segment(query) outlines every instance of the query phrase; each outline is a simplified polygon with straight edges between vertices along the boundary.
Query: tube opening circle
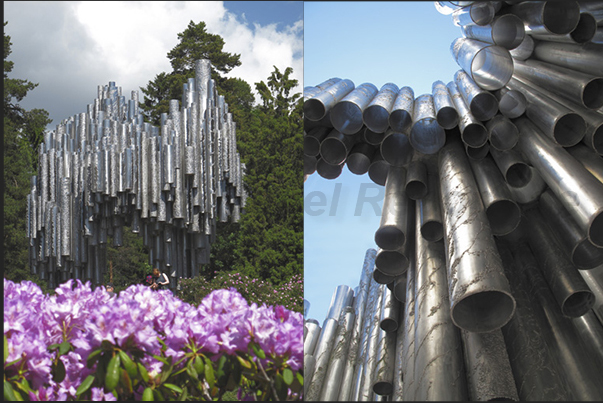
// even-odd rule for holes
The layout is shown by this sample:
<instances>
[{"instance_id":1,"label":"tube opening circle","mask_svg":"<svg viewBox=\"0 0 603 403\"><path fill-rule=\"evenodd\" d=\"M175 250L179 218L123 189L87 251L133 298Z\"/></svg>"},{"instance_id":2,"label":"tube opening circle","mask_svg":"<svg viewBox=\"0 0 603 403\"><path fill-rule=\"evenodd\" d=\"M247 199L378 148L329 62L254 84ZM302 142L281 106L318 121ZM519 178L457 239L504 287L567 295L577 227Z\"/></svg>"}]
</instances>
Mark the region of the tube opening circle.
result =
<instances>
[{"instance_id":1,"label":"tube opening circle","mask_svg":"<svg viewBox=\"0 0 603 403\"><path fill-rule=\"evenodd\" d=\"M584 119L579 114L573 113L568 113L560 118L554 125L553 136L556 142L563 147L568 147L573 146L580 142L584 136L586 125Z\"/></svg>"},{"instance_id":2,"label":"tube opening circle","mask_svg":"<svg viewBox=\"0 0 603 403\"><path fill-rule=\"evenodd\" d=\"M496 90L501 88L507 84L513 74L514 68L513 61L509 51L499 46L488 46L477 52L471 64L471 76L476 83L482 88L488 90Z\"/></svg>"},{"instance_id":3,"label":"tube opening circle","mask_svg":"<svg viewBox=\"0 0 603 403\"><path fill-rule=\"evenodd\" d=\"M500 236L507 235L517 228L521 219L521 211L517 203L511 200L506 200L502 199L492 204L486 209L486 213L488 220L489 220L493 235Z\"/></svg>"},{"instance_id":4,"label":"tube opening circle","mask_svg":"<svg viewBox=\"0 0 603 403\"><path fill-rule=\"evenodd\" d=\"M505 179L509 185L516 188L520 188L526 186L530 181L532 177L532 172L529 165L522 163L516 163L509 167L506 173Z\"/></svg>"},{"instance_id":5,"label":"tube opening circle","mask_svg":"<svg viewBox=\"0 0 603 403\"><path fill-rule=\"evenodd\" d=\"M562 311L565 316L573 317L577 317L581 316L585 314L593 307L595 302L595 298L594 294L590 291L577 291L564 300L562 306Z\"/></svg>"},{"instance_id":6,"label":"tube opening circle","mask_svg":"<svg viewBox=\"0 0 603 403\"><path fill-rule=\"evenodd\" d=\"M507 323L513 315L515 310L515 300L508 294L504 292L492 290L493 291L485 291L465 296L452 307L451 314L454 324L463 329L472 332L488 332L499 329Z\"/></svg>"}]
</instances>

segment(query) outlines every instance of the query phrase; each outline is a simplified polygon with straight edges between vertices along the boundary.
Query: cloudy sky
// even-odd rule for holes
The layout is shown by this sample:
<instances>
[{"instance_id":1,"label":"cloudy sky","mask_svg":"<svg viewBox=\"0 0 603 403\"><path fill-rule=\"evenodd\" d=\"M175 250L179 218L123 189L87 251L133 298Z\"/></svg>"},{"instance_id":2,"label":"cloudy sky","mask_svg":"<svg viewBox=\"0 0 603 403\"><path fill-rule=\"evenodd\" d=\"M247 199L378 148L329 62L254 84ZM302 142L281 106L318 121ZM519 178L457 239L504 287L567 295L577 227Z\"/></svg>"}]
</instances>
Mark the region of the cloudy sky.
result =
<instances>
[{"instance_id":1,"label":"cloudy sky","mask_svg":"<svg viewBox=\"0 0 603 403\"><path fill-rule=\"evenodd\" d=\"M20 104L26 109L40 108L48 110L53 121L48 128L54 129L59 122L77 113L85 112L88 104L96 98L97 86L114 81L128 100L132 90L138 90L160 73L172 71L167 54L178 42L177 34L185 30L191 20L195 23L203 21L209 33L221 35L225 42L224 51L240 54L242 65L233 69L227 76L242 78L255 90L254 83L267 79L275 66L282 71L287 67L293 67L292 78L299 80L299 93L303 88L303 3L290 1L270 2L216 1L152 2L73 1L57 2L4 1L5 34L11 36L12 52L8 59L14 62L14 68L8 77L26 79L39 84ZM139 91L141 101L144 95Z\"/></svg>"}]
</instances>

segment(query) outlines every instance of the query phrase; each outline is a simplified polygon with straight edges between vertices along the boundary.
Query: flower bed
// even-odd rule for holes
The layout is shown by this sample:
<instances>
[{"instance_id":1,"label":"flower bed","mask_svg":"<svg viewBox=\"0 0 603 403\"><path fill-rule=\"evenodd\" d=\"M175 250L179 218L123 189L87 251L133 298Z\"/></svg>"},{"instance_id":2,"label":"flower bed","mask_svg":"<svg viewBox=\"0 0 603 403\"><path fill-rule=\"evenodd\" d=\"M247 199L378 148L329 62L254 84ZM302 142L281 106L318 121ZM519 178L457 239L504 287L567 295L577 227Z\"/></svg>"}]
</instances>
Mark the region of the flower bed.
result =
<instances>
[{"instance_id":1,"label":"flower bed","mask_svg":"<svg viewBox=\"0 0 603 403\"><path fill-rule=\"evenodd\" d=\"M4 279L4 400L24 399L29 400L211 400L222 397L226 391L237 391L240 400L301 400L303 385L303 316L279 306L250 304L233 288L213 291L196 307L177 298L169 291L153 291L142 285L132 286L113 297L101 287L92 290L89 283L70 280L56 288L56 295L45 295L35 283L26 281L17 284Z\"/></svg>"}]
</instances>

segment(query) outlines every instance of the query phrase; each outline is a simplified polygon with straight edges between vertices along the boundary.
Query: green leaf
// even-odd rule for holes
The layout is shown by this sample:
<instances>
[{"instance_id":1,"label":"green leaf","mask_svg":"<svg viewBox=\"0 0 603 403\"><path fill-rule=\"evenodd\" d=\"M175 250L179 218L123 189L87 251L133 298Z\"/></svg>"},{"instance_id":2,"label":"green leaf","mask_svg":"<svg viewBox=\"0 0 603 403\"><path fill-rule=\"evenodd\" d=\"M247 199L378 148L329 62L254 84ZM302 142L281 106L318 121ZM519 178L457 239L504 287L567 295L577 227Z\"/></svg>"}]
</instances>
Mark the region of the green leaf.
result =
<instances>
[{"instance_id":1,"label":"green leaf","mask_svg":"<svg viewBox=\"0 0 603 403\"><path fill-rule=\"evenodd\" d=\"M6 333L4 336L4 362L6 363L7 360L9 355L8 339Z\"/></svg>"},{"instance_id":2,"label":"green leaf","mask_svg":"<svg viewBox=\"0 0 603 403\"><path fill-rule=\"evenodd\" d=\"M138 371L136 365L128 355L128 354L121 350L119 350L118 353L120 357L122 363L125 369L130 377L133 378L135 377Z\"/></svg>"},{"instance_id":3,"label":"green leaf","mask_svg":"<svg viewBox=\"0 0 603 403\"><path fill-rule=\"evenodd\" d=\"M23 378L21 381L21 382L15 384L18 388L27 394L28 393L31 391L32 391L27 380L28 379Z\"/></svg>"},{"instance_id":4,"label":"green leaf","mask_svg":"<svg viewBox=\"0 0 603 403\"><path fill-rule=\"evenodd\" d=\"M154 401L153 390L149 387L147 387L143 392L142 397L142 401Z\"/></svg>"},{"instance_id":5,"label":"green leaf","mask_svg":"<svg viewBox=\"0 0 603 403\"><path fill-rule=\"evenodd\" d=\"M128 373L125 369L119 368L120 374L120 382L123 387L131 394L133 393L133 388L131 379Z\"/></svg>"},{"instance_id":6,"label":"green leaf","mask_svg":"<svg viewBox=\"0 0 603 403\"><path fill-rule=\"evenodd\" d=\"M242 371L242 366L240 362L240 360L233 360L232 363L232 373L231 371L232 377L234 382L238 385L241 383Z\"/></svg>"},{"instance_id":7,"label":"green leaf","mask_svg":"<svg viewBox=\"0 0 603 403\"><path fill-rule=\"evenodd\" d=\"M244 367L251 370L252 366L251 362L248 361L239 356L237 356L237 359L240 364Z\"/></svg>"},{"instance_id":8,"label":"green leaf","mask_svg":"<svg viewBox=\"0 0 603 403\"><path fill-rule=\"evenodd\" d=\"M196 356L194 360L194 368L198 374L203 374L204 372L204 363L203 359L199 356Z\"/></svg>"},{"instance_id":9,"label":"green leaf","mask_svg":"<svg viewBox=\"0 0 603 403\"><path fill-rule=\"evenodd\" d=\"M302 387L304 384L304 379L303 375L299 372L297 372L296 375L297 380L300 384Z\"/></svg>"},{"instance_id":10,"label":"green leaf","mask_svg":"<svg viewBox=\"0 0 603 403\"><path fill-rule=\"evenodd\" d=\"M294 379L294 377L293 372L289 368L285 368L283 372L283 378L286 384L290 386Z\"/></svg>"},{"instance_id":11,"label":"green leaf","mask_svg":"<svg viewBox=\"0 0 603 403\"><path fill-rule=\"evenodd\" d=\"M16 401L17 399L11 383L5 380L4 383L4 400L7 401Z\"/></svg>"},{"instance_id":12,"label":"green leaf","mask_svg":"<svg viewBox=\"0 0 603 403\"><path fill-rule=\"evenodd\" d=\"M266 357L265 352L255 344L252 344L252 348L257 357L261 359L265 359Z\"/></svg>"},{"instance_id":13,"label":"green leaf","mask_svg":"<svg viewBox=\"0 0 603 403\"><path fill-rule=\"evenodd\" d=\"M118 354L116 354L110 360L107 368L107 372L105 378L105 384L106 388L110 391L114 390L118 384L120 375L119 371L120 365L120 358Z\"/></svg>"},{"instance_id":14,"label":"green leaf","mask_svg":"<svg viewBox=\"0 0 603 403\"><path fill-rule=\"evenodd\" d=\"M147 369L140 363L137 363L138 369L144 382L147 383L148 383L150 378L149 377Z\"/></svg>"},{"instance_id":15,"label":"green leaf","mask_svg":"<svg viewBox=\"0 0 603 403\"><path fill-rule=\"evenodd\" d=\"M114 349L114 347L112 343L107 340L103 340L101 343L101 348L104 350L110 351Z\"/></svg>"},{"instance_id":16,"label":"green leaf","mask_svg":"<svg viewBox=\"0 0 603 403\"><path fill-rule=\"evenodd\" d=\"M157 355L153 355L154 358L163 363L167 365L171 365L171 363L166 359L162 357Z\"/></svg>"},{"instance_id":17,"label":"green leaf","mask_svg":"<svg viewBox=\"0 0 603 403\"><path fill-rule=\"evenodd\" d=\"M56 366L53 372L53 380L57 383L59 383L63 381L65 377L66 373L65 367L62 360L58 359L57 362Z\"/></svg>"},{"instance_id":18,"label":"green leaf","mask_svg":"<svg viewBox=\"0 0 603 403\"><path fill-rule=\"evenodd\" d=\"M87 360L87 368L92 368L93 365L97 362L100 357L100 353L103 351L101 349L97 349L88 355Z\"/></svg>"},{"instance_id":19,"label":"green leaf","mask_svg":"<svg viewBox=\"0 0 603 403\"><path fill-rule=\"evenodd\" d=\"M215 382L214 372L211 360L209 358L205 357L205 377L211 389L214 386Z\"/></svg>"},{"instance_id":20,"label":"green leaf","mask_svg":"<svg viewBox=\"0 0 603 403\"><path fill-rule=\"evenodd\" d=\"M216 372L217 384L222 389L227 383L230 370L230 364L226 355L222 355L218 361L218 367Z\"/></svg>"},{"instance_id":21,"label":"green leaf","mask_svg":"<svg viewBox=\"0 0 603 403\"><path fill-rule=\"evenodd\" d=\"M153 393L156 399L160 401L164 401L166 400L163 395L160 391L159 389L153 389Z\"/></svg>"},{"instance_id":22,"label":"green leaf","mask_svg":"<svg viewBox=\"0 0 603 403\"><path fill-rule=\"evenodd\" d=\"M85 378L85 379L76 390L76 396L80 396L80 395L88 390L92 385L95 379L94 375L89 375L89 376Z\"/></svg>"},{"instance_id":23,"label":"green leaf","mask_svg":"<svg viewBox=\"0 0 603 403\"><path fill-rule=\"evenodd\" d=\"M165 383L162 385L169 389L177 393L182 393L183 389L176 385L169 383Z\"/></svg>"},{"instance_id":24,"label":"green leaf","mask_svg":"<svg viewBox=\"0 0 603 403\"><path fill-rule=\"evenodd\" d=\"M278 396L279 400L284 401L285 401L287 397L288 389L287 385L281 374L277 374L276 376L274 385Z\"/></svg>"},{"instance_id":25,"label":"green leaf","mask_svg":"<svg viewBox=\"0 0 603 403\"><path fill-rule=\"evenodd\" d=\"M59 349L59 354L61 355L65 355L71 348L71 343L67 342L69 341L64 341L60 344Z\"/></svg>"},{"instance_id":26,"label":"green leaf","mask_svg":"<svg viewBox=\"0 0 603 403\"><path fill-rule=\"evenodd\" d=\"M199 374L196 370L192 363L194 362L191 360L187 363L186 368L186 370L189 376L194 379L198 379Z\"/></svg>"}]
</instances>

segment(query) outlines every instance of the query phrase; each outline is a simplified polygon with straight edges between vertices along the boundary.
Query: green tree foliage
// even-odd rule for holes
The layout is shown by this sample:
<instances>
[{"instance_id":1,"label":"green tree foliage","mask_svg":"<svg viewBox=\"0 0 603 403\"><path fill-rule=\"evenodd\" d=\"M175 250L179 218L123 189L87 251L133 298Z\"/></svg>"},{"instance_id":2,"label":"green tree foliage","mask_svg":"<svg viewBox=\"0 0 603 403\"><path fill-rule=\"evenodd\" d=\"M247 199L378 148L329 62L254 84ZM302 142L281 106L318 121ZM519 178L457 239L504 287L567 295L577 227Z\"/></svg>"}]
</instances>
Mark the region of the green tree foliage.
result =
<instances>
[{"instance_id":1,"label":"green tree foliage","mask_svg":"<svg viewBox=\"0 0 603 403\"><path fill-rule=\"evenodd\" d=\"M4 169L4 235L3 244L5 252L4 256L5 278L18 282L24 280L34 281L46 289L46 284L36 276L31 274L29 264L28 239L26 235L27 197L31 190L31 176L36 174L37 162L37 149L42 140L45 127L51 122L47 111L41 109L25 110L18 104L37 85L25 79L8 78L15 64L7 59L11 52L11 41L5 30L4 35Z\"/></svg>"},{"instance_id":2,"label":"green tree foliage","mask_svg":"<svg viewBox=\"0 0 603 403\"><path fill-rule=\"evenodd\" d=\"M249 195L245 212L241 219L241 228L238 249L239 259L234 267L243 274L269 280L275 284L280 284L293 275L303 273L303 141L302 101L299 94L289 95L291 89L297 85L297 80L291 79L292 68L287 68L283 74L275 67L266 85L263 81L255 85L262 99L263 105L253 110L252 117L245 141L239 143L242 158L246 165L245 181Z\"/></svg>"},{"instance_id":3,"label":"green tree foliage","mask_svg":"<svg viewBox=\"0 0 603 403\"><path fill-rule=\"evenodd\" d=\"M148 261L148 248L144 246L143 239L139 234L133 233L129 227L123 227L123 241L122 246L116 247L112 245L112 238L108 239L107 255L106 259L108 265L104 275L104 280L106 284L112 281L116 292L123 290L134 284L141 284L147 274L151 274L151 266ZM113 275L111 281L111 270Z\"/></svg>"},{"instance_id":4,"label":"green tree foliage","mask_svg":"<svg viewBox=\"0 0 603 403\"><path fill-rule=\"evenodd\" d=\"M192 20L183 32L178 34L179 43L167 54L173 69L171 73L160 72L146 87L141 89L144 95L144 102L140 105L148 121L154 125L159 126L161 113L169 113L169 100L174 99L182 100L183 86L189 78L194 77L194 64L197 59L209 59L212 65L212 77L215 81L219 92L224 95L233 115L234 121L242 121L245 117L243 111L250 109L254 99L249 85L244 80L223 77L220 73L227 73L236 67L241 65L239 54L233 54L223 51L224 40L218 35L208 33L204 22L195 24Z\"/></svg>"}]
</instances>

